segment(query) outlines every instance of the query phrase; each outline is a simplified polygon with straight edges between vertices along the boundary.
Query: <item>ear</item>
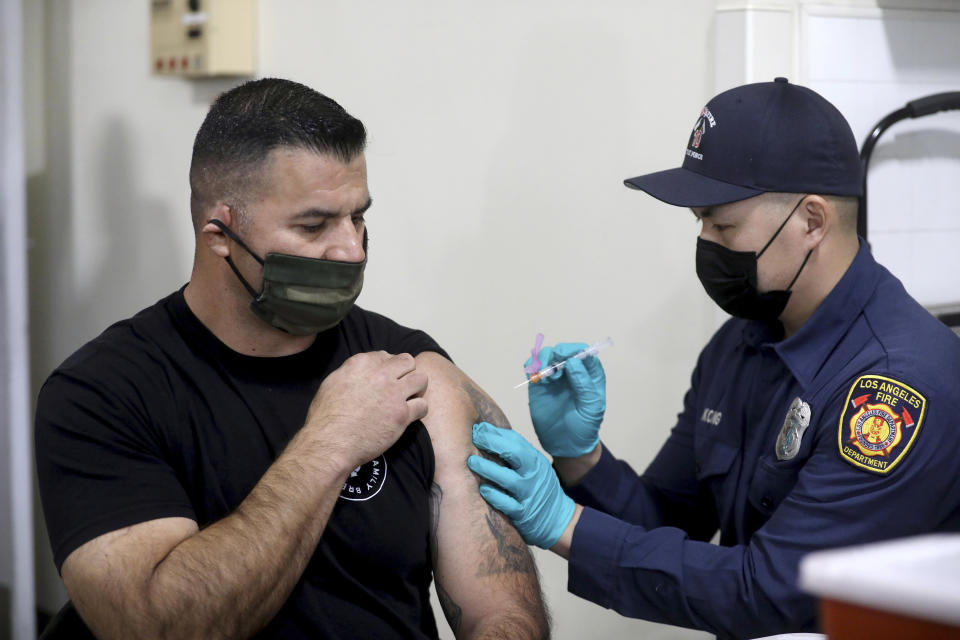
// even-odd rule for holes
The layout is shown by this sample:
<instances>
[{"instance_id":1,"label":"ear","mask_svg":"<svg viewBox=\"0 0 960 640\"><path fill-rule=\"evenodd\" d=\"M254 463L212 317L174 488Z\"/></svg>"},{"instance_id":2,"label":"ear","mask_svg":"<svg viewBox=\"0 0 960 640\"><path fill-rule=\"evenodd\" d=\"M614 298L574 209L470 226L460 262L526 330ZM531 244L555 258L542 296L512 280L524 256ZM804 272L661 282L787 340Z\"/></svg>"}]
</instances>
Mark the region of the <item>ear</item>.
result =
<instances>
[{"instance_id":1,"label":"ear","mask_svg":"<svg viewBox=\"0 0 960 640\"><path fill-rule=\"evenodd\" d=\"M229 239L218 226L208 221L202 227L200 233L202 242L216 255L222 258L227 258L230 254ZM219 219L224 225L229 227L232 221L232 211L229 205L219 202L211 210L208 219Z\"/></svg>"},{"instance_id":2,"label":"ear","mask_svg":"<svg viewBox=\"0 0 960 640\"><path fill-rule=\"evenodd\" d=\"M831 202L818 195L809 195L804 199L799 212L804 225L804 244L806 249L811 250L819 246L835 222L836 212Z\"/></svg>"}]
</instances>

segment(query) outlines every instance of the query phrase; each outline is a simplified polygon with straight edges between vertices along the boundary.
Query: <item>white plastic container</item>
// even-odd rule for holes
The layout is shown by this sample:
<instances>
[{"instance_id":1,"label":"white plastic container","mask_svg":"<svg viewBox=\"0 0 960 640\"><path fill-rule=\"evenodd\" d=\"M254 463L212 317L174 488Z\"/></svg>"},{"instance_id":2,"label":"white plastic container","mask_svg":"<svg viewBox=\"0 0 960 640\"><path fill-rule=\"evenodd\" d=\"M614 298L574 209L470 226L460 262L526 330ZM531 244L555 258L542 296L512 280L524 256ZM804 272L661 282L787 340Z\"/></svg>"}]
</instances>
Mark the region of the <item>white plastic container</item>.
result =
<instances>
[{"instance_id":1,"label":"white plastic container","mask_svg":"<svg viewBox=\"0 0 960 640\"><path fill-rule=\"evenodd\" d=\"M822 626L830 640L905 640L960 640L960 534L932 534L921 536L812 553L800 562L800 587L821 599Z\"/></svg>"}]
</instances>

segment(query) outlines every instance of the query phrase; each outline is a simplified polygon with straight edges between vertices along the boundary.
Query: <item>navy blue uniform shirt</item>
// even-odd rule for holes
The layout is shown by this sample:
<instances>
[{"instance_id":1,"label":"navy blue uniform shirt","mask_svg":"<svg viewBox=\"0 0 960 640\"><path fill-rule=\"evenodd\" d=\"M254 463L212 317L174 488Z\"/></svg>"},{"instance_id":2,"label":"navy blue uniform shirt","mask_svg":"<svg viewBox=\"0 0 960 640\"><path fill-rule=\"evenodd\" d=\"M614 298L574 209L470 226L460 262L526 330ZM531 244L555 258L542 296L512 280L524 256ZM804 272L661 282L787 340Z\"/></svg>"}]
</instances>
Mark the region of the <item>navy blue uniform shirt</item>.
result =
<instances>
[{"instance_id":1,"label":"navy blue uniform shirt","mask_svg":"<svg viewBox=\"0 0 960 640\"><path fill-rule=\"evenodd\" d=\"M930 532L960 530L960 339L912 299L893 275L876 263L863 241L849 270L806 323L791 337L775 342L762 324L735 318L726 322L702 351L675 427L648 469L640 476L605 449L599 464L568 494L586 507L573 534L568 587L571 592L628 616L711 631L723 638L751 638L787 631L816 630L816 599L797 588L798 561L810 551ZM884 557L865 566L850 566L850 571L884 572ZM719 528L720 545L708 543Z\"/></svg>"}]
</instances>

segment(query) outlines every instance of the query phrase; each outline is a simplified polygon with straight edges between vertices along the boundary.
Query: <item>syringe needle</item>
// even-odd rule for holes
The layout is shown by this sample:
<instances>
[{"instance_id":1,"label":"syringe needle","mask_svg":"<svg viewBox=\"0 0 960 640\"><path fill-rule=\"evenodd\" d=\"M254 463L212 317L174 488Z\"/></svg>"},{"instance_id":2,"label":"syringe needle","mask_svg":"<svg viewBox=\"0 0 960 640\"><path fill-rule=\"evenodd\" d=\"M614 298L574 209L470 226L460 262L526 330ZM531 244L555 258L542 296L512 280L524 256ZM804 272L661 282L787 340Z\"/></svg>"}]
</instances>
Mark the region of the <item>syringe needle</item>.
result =
<instances>
[{"instance_id":1,"label":"syringe needle","mask_svg":"<svg viewBox=\"0 0 960 640\"><path fill-rule=\"evenodd\" d=\"M613 344L612 338L608 338L602 342L596 342L562 361L553 364L532 374L528 379L515 386L514 389L517 389L528 384L536 383L543 379L564 368L567 362L571 359L583 359L591 355L596 356L599 351Z\"/></svg>"}]
</instances>

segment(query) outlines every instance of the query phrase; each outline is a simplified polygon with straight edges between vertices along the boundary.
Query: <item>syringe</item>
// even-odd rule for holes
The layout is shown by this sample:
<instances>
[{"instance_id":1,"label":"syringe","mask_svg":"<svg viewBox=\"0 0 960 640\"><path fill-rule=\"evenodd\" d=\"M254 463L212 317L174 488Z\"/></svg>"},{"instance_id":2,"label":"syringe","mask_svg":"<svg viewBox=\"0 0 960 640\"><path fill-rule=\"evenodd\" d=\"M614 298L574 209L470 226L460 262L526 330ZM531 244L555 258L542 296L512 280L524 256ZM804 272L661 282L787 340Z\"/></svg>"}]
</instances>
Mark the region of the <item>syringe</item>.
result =
<instances>
[{"instance_id":1,"label":"syringe","mask_svg":"<svg viewBox=\"0 0 960 640\"><path fill-rule=\"evenodd\" d=\"M613 345L612 338L608 337L607 339L601 342L596 342L564 360L553 364L538 371L530 376L528 379L514 387L516 389L528 384L536 383L543 379L564 368L567 362L571 359L583 359L591 355L595 355L603 349Z\"/></svg>"}]
</instances>

